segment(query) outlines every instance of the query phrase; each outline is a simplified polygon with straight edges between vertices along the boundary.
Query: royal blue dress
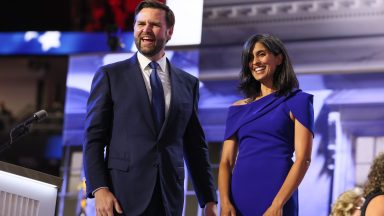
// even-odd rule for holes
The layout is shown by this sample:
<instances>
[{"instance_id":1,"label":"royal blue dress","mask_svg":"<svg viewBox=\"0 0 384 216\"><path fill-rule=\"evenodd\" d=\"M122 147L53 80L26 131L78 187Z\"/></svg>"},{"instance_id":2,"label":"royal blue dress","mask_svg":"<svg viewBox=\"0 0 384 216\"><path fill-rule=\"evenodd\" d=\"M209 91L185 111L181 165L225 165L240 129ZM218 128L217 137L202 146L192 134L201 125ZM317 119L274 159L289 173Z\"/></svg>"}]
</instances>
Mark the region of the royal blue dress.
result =
<instances>
[{"instance_id":1,"label":"royal blue dress","mask_svg":"<svg viewBox=\"0 0 384 216\"><path fill-rule=\"evenodd\" d=\"M226 125L225 140L235 135L238 141L238 154L232 175L231 186L231 199L237 211L237 215L252 216L261 216L267 210L283 183L293 163L292 159L294 151L294 123L290 118L289 112L291 112L298 121L313 133L314 122L313 105L313 96L298 89L286 96L279 96L275 93L266 96L254 102L248 104L229 107ZM283 211L283 216L294 216L298 215L298 194L296 190L285 205Z\"/></svg>"}]
</instances>

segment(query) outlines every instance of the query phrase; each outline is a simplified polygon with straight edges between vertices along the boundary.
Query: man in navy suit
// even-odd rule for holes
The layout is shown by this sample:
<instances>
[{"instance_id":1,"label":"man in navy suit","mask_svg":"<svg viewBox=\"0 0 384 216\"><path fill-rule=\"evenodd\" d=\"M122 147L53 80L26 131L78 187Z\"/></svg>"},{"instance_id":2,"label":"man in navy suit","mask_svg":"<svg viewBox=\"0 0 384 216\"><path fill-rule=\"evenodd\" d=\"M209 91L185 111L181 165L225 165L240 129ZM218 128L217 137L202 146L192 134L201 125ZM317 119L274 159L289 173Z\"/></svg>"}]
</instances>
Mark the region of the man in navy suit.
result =
<instances>
[{"instance_id":1,"label":"man in navy suit","mask_svg":"<svg viewBox=\"0 0 384 216\"><path fill-rule=\"evenodd\" d=\"M217 199L204 133L199 121L197 111L199 88L199 83L198 79L175 67L169 62L165 55L165 45L171 38L175 21L173 13L165 4L151 0L145 0L138 5L135 12L134 37L138 52L129 59L101 67L96 73L93 80L90 94L87 105L87 114L85 124L84 165L87 187L87 196L91 198L95 197L96 212L98 216L124 215L134 216L138 215L153 216L177 216L182 215L184 196L184 160L189 170L200 206L204 207L205 215L217 215ZM152 79L150 74L157 70L158 77L161 81L163 98L164 121L158 127L156 115L151 108L151 103L159 98L152 98ZM149 66L152 61L156 68Z\"/></svg>"}]
</instances>

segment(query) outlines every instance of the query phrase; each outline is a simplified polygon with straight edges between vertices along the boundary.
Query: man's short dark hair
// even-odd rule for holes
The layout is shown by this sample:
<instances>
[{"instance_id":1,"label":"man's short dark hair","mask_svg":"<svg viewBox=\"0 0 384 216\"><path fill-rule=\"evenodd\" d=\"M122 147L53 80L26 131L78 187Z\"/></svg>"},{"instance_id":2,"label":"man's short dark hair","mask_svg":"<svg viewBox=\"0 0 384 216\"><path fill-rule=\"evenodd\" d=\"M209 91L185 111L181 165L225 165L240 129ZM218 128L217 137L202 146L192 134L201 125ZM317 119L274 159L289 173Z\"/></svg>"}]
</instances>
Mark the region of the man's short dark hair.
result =
<instances>
[{"instance_id":1,"label":"man's short dark hair","mask_svg":"<svg viewBox=\"0 0 384 216\"><path fill-rule=\"evenodd\" d=\"M166 23L168 28L173 27L175 23L175 17L173 11L165 4L156 0L143 0L145 1L141 1L137 6L135 10L135 17L134 22L136 22L136 17L139 12L144 8L152 8L164 10L166 13L165 20L166 18Z\"/></svg>"}]
</instances>

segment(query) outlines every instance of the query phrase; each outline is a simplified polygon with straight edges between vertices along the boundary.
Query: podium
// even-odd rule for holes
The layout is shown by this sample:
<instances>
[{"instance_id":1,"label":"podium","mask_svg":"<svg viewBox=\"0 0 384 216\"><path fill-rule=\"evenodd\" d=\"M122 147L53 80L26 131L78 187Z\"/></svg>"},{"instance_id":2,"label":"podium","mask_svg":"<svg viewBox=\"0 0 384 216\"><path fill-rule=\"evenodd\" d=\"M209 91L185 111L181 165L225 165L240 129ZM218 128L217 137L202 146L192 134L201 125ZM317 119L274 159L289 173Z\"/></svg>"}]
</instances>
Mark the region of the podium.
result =
<instances>
[{"instance_id":1,"label":"podium","mask_svg":"<svg viewBox=\"0 0 384 216\"><path fill-rule=\"evenodd\" d=\"M56 204L58 191L61 186L62 182L61 178L26 168L0 161L0 216L22 216L26 215L31 216L54 216L55 214Z\"/></svg>"}]
</instances>

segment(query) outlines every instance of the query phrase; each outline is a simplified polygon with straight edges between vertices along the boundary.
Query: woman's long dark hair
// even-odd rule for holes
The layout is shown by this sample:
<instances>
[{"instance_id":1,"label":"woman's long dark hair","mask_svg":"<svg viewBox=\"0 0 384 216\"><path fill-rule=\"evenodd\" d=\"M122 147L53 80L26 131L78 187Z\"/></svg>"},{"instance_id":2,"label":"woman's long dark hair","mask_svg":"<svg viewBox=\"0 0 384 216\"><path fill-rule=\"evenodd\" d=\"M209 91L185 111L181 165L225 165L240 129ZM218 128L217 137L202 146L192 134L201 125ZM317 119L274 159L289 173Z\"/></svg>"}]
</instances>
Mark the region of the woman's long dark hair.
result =
<instances>
[{"instance_id":1,"label":"woman's long dark hair","mask_svg":"<svg viewBox=\"0 0 384 216\"><path fill-rule=\"evenodd\" d=\"M239 88L242 93L248 98L255 99L256 97L261 95L261 83L254 78L251 71L249 67L249 63L253 58L252 53L256 43L261 43L272 53L276 56L281 54L283 58L282 63L276 67L273 78L273 86L277 91L277 95L286 95L296 88L299 88L299 84L293 69L290 59L286 50L281 40L276 37L272 35L266 34L256 34L249 38L245 43L243 47L242 56L242 69L240 73L240 81Z\"/></svg>"}]
</instances>

